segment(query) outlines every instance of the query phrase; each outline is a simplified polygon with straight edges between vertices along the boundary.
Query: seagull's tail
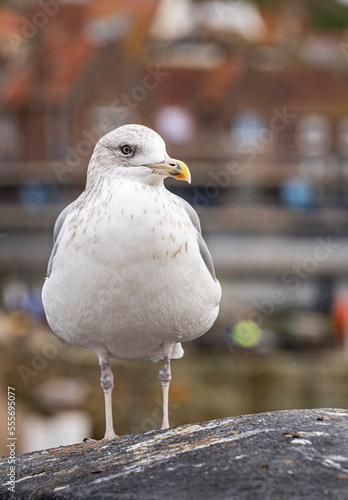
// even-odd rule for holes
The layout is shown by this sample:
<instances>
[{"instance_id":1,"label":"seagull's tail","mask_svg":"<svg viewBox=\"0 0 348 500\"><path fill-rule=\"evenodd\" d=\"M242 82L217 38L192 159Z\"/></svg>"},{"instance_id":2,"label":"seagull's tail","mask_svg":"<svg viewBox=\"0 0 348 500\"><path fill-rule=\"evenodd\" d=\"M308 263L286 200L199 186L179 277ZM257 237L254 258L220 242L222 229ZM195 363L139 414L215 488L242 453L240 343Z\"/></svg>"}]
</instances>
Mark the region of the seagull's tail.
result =
<instances>
[{"instance_id":1,"label":"seagull's tail","mask_svg":"<svg viewBox=\"0 0 348 500\"><path fill-rule=\"evenodd\" d=\"M181 343L176 343L171 353L170 358L173 359L177 359L183 357L184 353L184 349L182 347ZM151 361L156 362L163 358L163 351L164 350L160 349L150 358Z\"/></svg>"}]
</instances>

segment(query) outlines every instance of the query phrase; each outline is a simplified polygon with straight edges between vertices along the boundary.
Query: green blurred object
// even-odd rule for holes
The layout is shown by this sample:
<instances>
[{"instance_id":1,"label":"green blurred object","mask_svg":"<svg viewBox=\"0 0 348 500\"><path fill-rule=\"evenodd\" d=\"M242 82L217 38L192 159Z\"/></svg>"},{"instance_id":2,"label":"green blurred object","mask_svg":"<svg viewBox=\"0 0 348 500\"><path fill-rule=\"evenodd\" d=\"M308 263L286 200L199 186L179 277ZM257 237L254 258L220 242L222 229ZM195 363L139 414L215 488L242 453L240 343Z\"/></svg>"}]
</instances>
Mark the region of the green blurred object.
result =
<instances>
[{"instance_id":1,"label":"green blurred object","mask_svg":"<svg viewBox=\"0 0 348 500\"><path fill-rule=\"evenodd\" d=\"M235 343L240 346L246 348L254 347L260 342L261 338L261 330L259 326L255 322L242 320L234 325L231 332L232 337Z\"/></svg>"}]
</instances>

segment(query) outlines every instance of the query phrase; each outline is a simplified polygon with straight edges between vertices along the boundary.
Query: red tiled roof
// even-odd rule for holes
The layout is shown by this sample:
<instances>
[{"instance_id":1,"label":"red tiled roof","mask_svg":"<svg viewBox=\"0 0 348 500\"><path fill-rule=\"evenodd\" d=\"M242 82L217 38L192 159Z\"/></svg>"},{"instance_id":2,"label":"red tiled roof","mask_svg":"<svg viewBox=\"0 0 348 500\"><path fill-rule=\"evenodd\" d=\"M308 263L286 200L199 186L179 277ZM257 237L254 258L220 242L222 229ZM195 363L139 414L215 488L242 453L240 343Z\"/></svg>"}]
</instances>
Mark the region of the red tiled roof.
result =
<instances>
[{"instance_id":1,"label":"red tiled roof","mask_svg":"<svg viewBox=\"0 0 348 500\"><path fill-rule=\"evenodd\" d=\"M199 101L209 101L229 113L231 107L254 107L258 108L281 105L304 109L345 109L348 105L348 84L343 74L338 71L311 66L297 65L277 71L263 71L247 65L245 61L229 58L216 69L168 68L168 75L164 77L153 95L158 103L188 104ZM14 107L22 106L35 91L46 104L53 104L76 87L78 81L101 49L95 46L84 37L82 29L84 23L118 13L132 18L132 28L126 43L126 54L141 54L141 50L157 1L153 0L95 0L89 3L60 5L59 13L50 20L46 27L41 28L38 51L33 58L9 69L7 74L1 85L0 99L4 104ZM6 9L0 8L0 21L7 16L16 24L19 18Z\"/></svg>"},{"instance_id":2,"label":"red tiled roof","mask_svg":"<svg viewBox=\"0 0 348 500\"><path fill-rule=\"evenodd\" d=\"M95 55L97 50L82 39L76 37L60 47L50 51L43 55L42 62L45 74L42 84L42 91L48 103L54 104L60 98L68 92L69 92L80 77L84 70Z\"/></svg>"},{"instance_id":3,"label":"red tiled roof","mask_svg":"<svg viewBox=\"0 0 348 500\"><path fill-rule=\"evenodd\" d=\"M15 108L21 106L26 101L28 94L28 90L34 85L34 75L32 66L27 65L18 67L14 67L10 72L8 72L2 82L2 87L0 95L0 105L11 108Z\"/></svg>"},{"instance_id":4,"label":"red tiled roof","mask_svg":"<svg viewBox=\"0 0 348 500\"><path fill-rule=\"evenodd\" d=\"M22 26L23 22L20 15L13 11L3 6L0 6L0 38L4 37L11 33L15 33L19 32Z\"/></svg>"},{"instance_id":5,"label":"red tiled roof","mask_svg":"<svg viewBox=\"0 0 348 500\"><path fill-rule=\"evenodd\" d=\"M29 97L33 91L40 94L42 99L48 104L54 104L61 97L72 90L88 65L101 49L89 42L83 34L83 26L91 20L96 20L117 13L128 16L132 16L133 25L130 35L126 41L129 45L129 50L139 54L139 45L145 35L147 25L150 21L156 4L156 0L95 0L89 4L61 5L58 13L40 31L40 44L37 52L32 54L33 62L26 61L21 65L9 69L2 86L0 97L1 102L11 107L21 106ZM29 12L28 19L33 18Z\"/></svg>"}]
</instances>

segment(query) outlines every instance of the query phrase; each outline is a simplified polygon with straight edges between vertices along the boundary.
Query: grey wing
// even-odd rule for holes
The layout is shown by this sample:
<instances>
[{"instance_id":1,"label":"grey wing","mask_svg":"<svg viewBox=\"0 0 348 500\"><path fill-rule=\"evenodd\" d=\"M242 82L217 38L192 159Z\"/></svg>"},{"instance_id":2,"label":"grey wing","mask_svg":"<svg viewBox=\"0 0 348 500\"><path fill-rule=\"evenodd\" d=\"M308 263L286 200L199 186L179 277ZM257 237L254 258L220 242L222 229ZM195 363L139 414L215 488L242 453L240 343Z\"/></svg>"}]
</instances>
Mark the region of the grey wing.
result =
<instances>
[{"instance_id":1,"label":"grey wing","mask_svg":"<svg viewBox=\"0 0 348 500\"><path fill-rule=\"evenodd\" d=\"M201 255L206 266L214 280L216 281L216 277L215 272L213 261L207 246L201 234L197 232L198 236L198 244L200 252Z\"/></svg>"},{"instance_id":2,"label":"grey wing","mask_svg":"<svg viewBox=\"0 0 348 500\"><path fill-rule=\"evenodd\" d=\"M174 195L177 200L182 204L186 211L193 225L200 235L202 234L200 222L199 218L196 212L191 205L187 201L176 195Z\"/></svg>"},{"instance_id":3,"label":"grey wing","mask_svg":"<svg viewBox=\"0 0 348 500\"><path fill-rule=\"evenodd\" d=\"M52 271L53 263L61 238L62 233L61 232L62 227L66 218L71 211L74 201L64 209L60 214L57 219L54 227L53 236L53 248L49 260L48 264L47 277L49 278Z\"/></svg>"},{"instance_id":4,"label":"grey wing","mask_svg":"<svg viewBox=\"0 0 348 500\"><path fill-rule=\"evenodd\" d=\"M216 276L213 261L207 246L202 236L200 221L198 216L196 212L193 208L187 201L176 195L174 196L178 199L185 209L191 221L197 232L197 240L201 256L206 266L214 280L216 281Z\"/></svg>"}]
</instances>

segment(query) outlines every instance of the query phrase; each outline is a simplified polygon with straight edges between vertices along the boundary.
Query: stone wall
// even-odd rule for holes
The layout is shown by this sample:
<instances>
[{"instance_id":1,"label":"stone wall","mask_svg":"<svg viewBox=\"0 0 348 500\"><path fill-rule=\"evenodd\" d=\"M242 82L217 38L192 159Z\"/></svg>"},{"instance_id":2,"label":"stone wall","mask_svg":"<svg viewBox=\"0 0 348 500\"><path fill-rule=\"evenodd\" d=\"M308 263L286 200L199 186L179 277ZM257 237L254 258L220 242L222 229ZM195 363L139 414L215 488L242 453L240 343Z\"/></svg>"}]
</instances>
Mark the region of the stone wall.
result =
<instances>
[{"instance_id":1,"label":"stone wall","mask_svg":"<svg viewBox=\"0 0 348 500\"><path fill-rule=\"evenodd\" d=\"M315 409L279 411L227 418L141 434L123 436L115 440L75 445L17 455L15 493L10 492L8 478L8 456L0 460L0 498L21 500L40 499L118 499L125 500L190 499L273 500L348 500L348 411L339 409Z\"/></svg>"}]
</instances>

